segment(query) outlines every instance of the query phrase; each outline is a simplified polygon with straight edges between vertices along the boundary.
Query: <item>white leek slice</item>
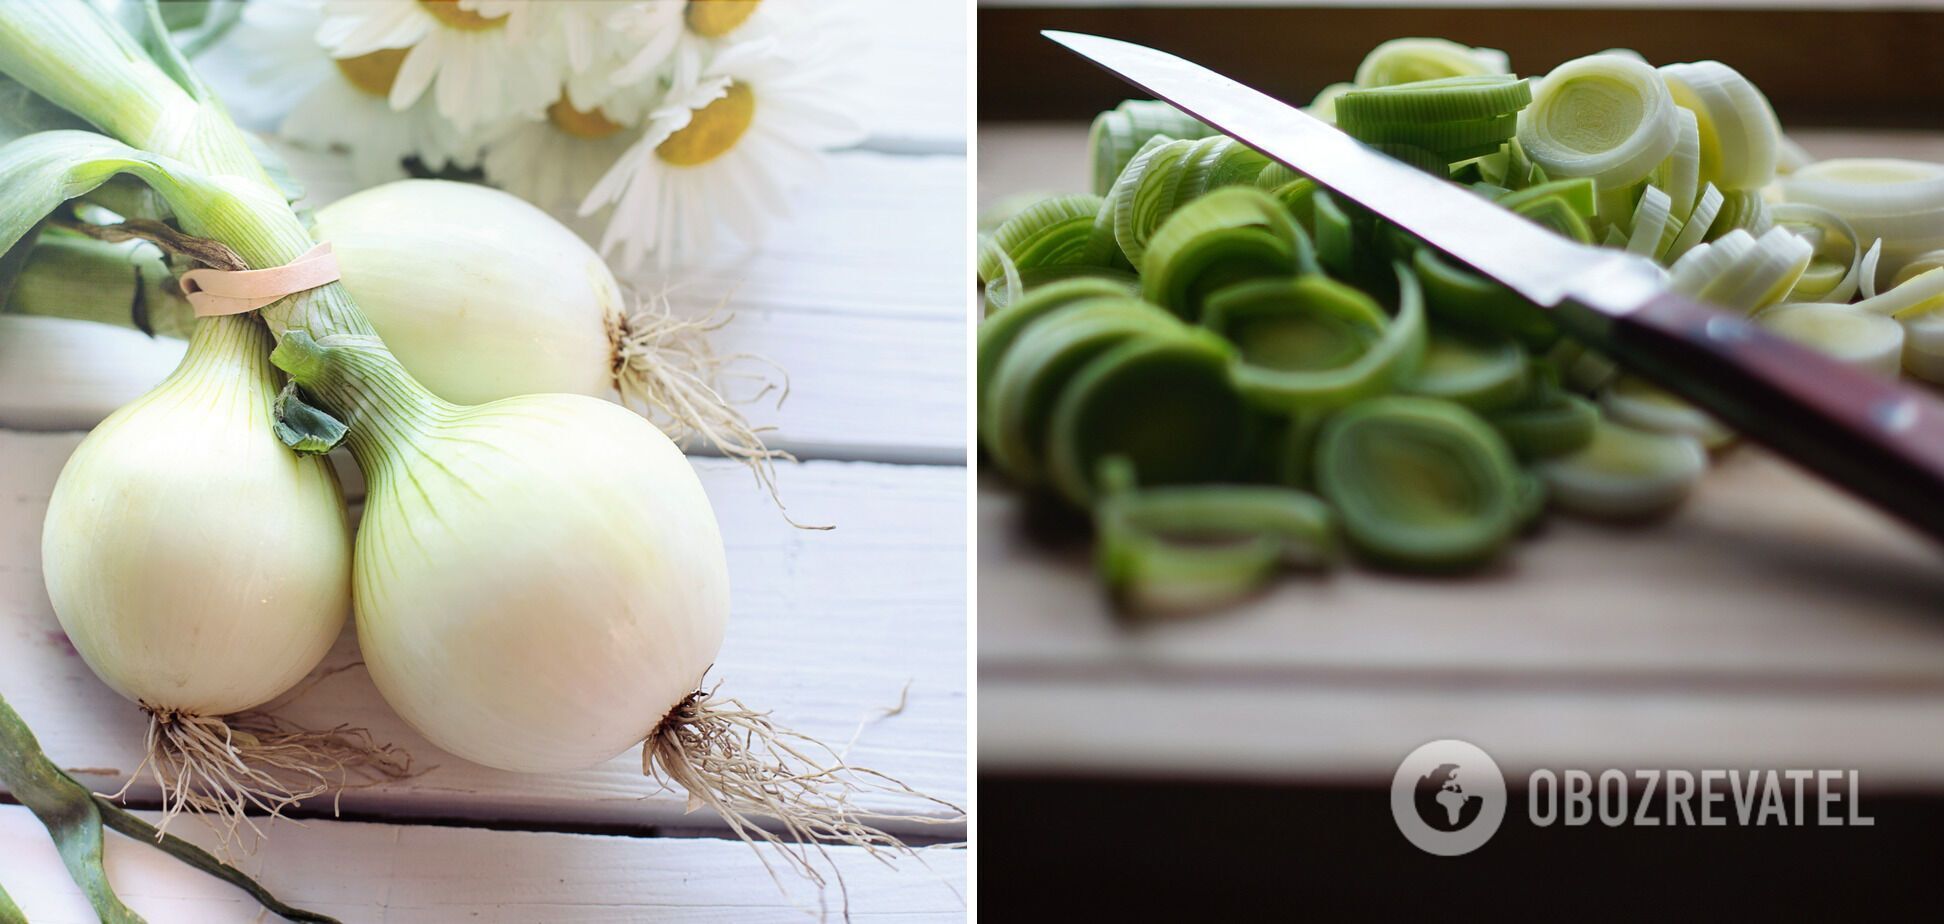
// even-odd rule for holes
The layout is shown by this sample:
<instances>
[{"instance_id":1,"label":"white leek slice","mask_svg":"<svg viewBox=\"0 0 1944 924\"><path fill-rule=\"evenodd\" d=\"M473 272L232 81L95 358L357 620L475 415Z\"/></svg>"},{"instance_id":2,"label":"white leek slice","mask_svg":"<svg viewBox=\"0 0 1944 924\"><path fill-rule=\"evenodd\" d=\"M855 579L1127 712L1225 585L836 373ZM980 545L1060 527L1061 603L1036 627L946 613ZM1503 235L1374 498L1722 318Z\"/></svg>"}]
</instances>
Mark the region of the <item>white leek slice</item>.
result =
<instances>
[{"instance_id":1,"label":"white leek slice","mask_svg":"<svg viewBox=\"0 0 1944 924\"><path fill-rule=\"evenodd\" d=\"M1851 306L1813 302L1780 304L1762 312L1755 318L1759 324L1781 335L1816 349L1850 365L1887 377L1895 377L1902 363L1905 341L1905 327L1890 317L1858 310Z\"/></svg>"},{"instance_id":2,"label":"white leek slice","mask_svg":"<svg viewBox=\"0 0 1944 924\"><path fill-rule=\"evenodd\" d=\"M1784 133L1778 140L1777 175L1782 176L1790 175L1811 164L1817 162L1815 158L1798 143Z\"/></svg>"},{"instance_id":3,"label":"white leek slice","mask_svg":"<svg viewBox=\"0 0 1944 924\"><path fill-rule=\"evenodd\" d=\"M1886 291L1866 298L1852 306L1858 310L1900 319L1906 319L1933 314L1944 308L1944 268L1934 268L1925 271Z\"/></svg>"},{"instance_id":4,"label":"white leek slice","mask_svg":"<svg viewBox=\"0 0 1944 924\"><path fill-rule=\"evenodd\" d=\"M1759 190L1774 178L1779 151L1780 128L1771 106L1758 89L1733 68L1714 60L1665 65L1659 70L1676 103L1696 114L1699 129L1701 177L1726 190Z\"/></svg>"},{"instance_id":5,"label":"white leek slice","mask_svg":"<svg viewBox=\"0 0 1944 924\"><path fill-rule=\"evenodd\" d=\"M1510 73L1509 58L1502 50L1484 48L1475 48L1441 38L1406 37L1383 42L1366 55L1355 73L1355 86L1368 88L1459 76Z\"/></svg>"},{"instance_id":6,"label":"white leek slice","mask_svg":"<svg viewBox=\"0 0 1944 924\"><path fill-rule=\"evenodd\" d=\"M1680 125L1672 98L1656 70L1641 61L1617 55L1595 55L1570 61L1557 67L1533 88L1534 102L1520 113L1518 139L1527 154L1553 178L1592 176L1601 189L1619 189L1641 181L1672 153L1679 139Z\"/></svg>"},{"instance_id":7,"label":"white leek slice","mask_svg":"<svg viewBox=\"0 0 1944 924\"><path fill-rule=\"evenodd\" d=\"M1629 252L1653 258L1661 251L1662 238L1671 216L1672 201L1669 194L1651 185L1645 188L1633 215L1626 248Z\"/></svg>"},{"instance_id":8,"label":"white leek slice","mask_svg":"<svg viewBox=\"0 0 1944 924\"><path fill-rule=\"evenodd\" d=\"M1934 383L1944 384L1944 312L1934 312L1901 321L1905 334L1903 361L1903 369L1911 375Z\"/></svg>"},{"instance_id":9,"label":"white leek slice","mask_svg":"<svg viewBox=\"0 0 1944 924\"><path fill-rule=\"evenodd\" d=\"M1724 197L1718 188L1709 183L1699 195L1695 207L1686 219L1681 231L1662 257L1664 262L1672 264L1698 245L1702 244L1724 201Z\"/></svg>"},{"instance_id":10,"label":"white leek slice","mask_svg":"<svg viewBox=\"0 0 1944 924\"><path fill-rule=\"evenodd\" d=\"M1545 483L1553 502L1563 509L1583 515L1611 519L1634 519L1662 512L1683 501L1707 470L1707 453L1693 437L1652 433L1605 420L1597 425L1591 443L1576 452L1536 463L1535 471Z\"/></svg>"},{"instance_id":11,"label":"white leek slice","mask_svg":"<svg viewBox=\"0 0 1944 924\"><path fill-rule=\"evenodd\" d=\"M1676 216L1687 215L1693 210L1701 185L1700 137L1697 118L1691 110L1677 107L1676 114L1679 131L1674 149L1656 170L1650 182L1667 192L1672 205L1672 214Z\"/></svg>"},{"instance_id":12,"label":"white leek slice","mask_svg":"<svg viewBox=\"0 0 1944 924\"><path fill-rule=\"evenodd\" d=\"M1607 417L1617 422L1651 432L1692 437L1710 450L1734 441L1735 433L1710 415L1673 394L1637 376L1621 375L1600 391L1599 402Z\"/></svg>"},{"instance_id":13,"label":"white leek slice","mask_svg":"<svg viewBox=\"0 0 1944 924\"><path fill-rule=\"evenodd\" d=\"M1863 250L1852 226L1839 215L1825 208L1804 203L1785 203L1774 207L1770 213L1777 225L1789 229L1811 243L1813 250L1811 262L1788 296L1791 301L1848 302L1858 289Z\"/></svg>"},{"instance_id":14,"label":"white leek slice","mask_svg":"<svg viewBox=\"0 0 1944 924\"><path fill-rule=\"evenodd\" d=\"M1876 280L1879 272L1883 246L1882 238L1877 238L1859 262L1859 292L1865 300L1873 298L1877 295Z\"/></svg>"},{"instance_id":15,"label":"white leek slice","mask_svg":"<svg viewBox=\"0 0 1944 924\"><path fill-rule=\"evenodd\" d=\"M180 364L186 348L185 340L151 337L131 329L66 318L0 315L0 427L30 430L89 430L118 408L149 392Z\"/></svg>"},{"instance_id":16,"label":"white leek slice","mask_svg":"<svg viewBox=\"0 0 1944 924\"><path fill-rule=\"evenodd\" d=\"M1785 200L1822 206L1846 218L1861 239L1882 238L1883 250L1875 283L1886 283L1913 258L1930 250L1944 248L1944 164L1886 158L1844 158L1817 162L1806 166L1785 178L1782 183Z\"/></svg>"},{"instance_id":17,"label":"white leek slice","mask_svg":"<svg viewBox=\"0 0 1944 924\"><path fill-rule=\"evenodd\" d=\"M1784 228L1774 228L1757 239L1740 229L1688 252L1673 268L1671 285L1673 289L1722 306L1748 312L1779 302L1790 291L1808 266L1814 249L1806 240Z\"/></svg>"},{"instance_id":18,"label":"white leek slice","mask_svg":"<svg viewBox=\"0 0 1944 924\"><path fill-rule=\"evenodd\" d=\"M1892 279L1892 286L1899 286L1921 274L1933 269L1944 267L1944 249L1926 251L1914 257L1895 273Z\"/></svg>"}]
</instances>

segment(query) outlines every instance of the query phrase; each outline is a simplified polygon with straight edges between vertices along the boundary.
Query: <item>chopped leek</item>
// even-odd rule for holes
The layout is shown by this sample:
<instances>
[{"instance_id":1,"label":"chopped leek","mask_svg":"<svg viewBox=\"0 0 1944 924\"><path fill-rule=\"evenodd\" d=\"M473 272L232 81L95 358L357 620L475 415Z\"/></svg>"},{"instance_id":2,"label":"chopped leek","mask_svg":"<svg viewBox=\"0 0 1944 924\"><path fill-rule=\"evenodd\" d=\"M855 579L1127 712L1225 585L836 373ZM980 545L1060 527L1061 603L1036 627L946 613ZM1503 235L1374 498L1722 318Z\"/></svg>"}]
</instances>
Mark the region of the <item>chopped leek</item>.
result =
<instances>
[{"instance_id":1,"label":"chopped leek","mask_svg":"<svg viewBox=\"0 0 1944 924\"><path fill-rule=\"evenodd\" d=\"M981 281L989 284L1004 275L1002 255L1020 270L1049 265L1086 262L1095 219L1104 201L1098 196L1078 195L1047 199L1021 210L997 228L979 254L978 269Z\"/></svg>"},{"instance_id":2,"label":"chopped leek","mask_svg":"<svg viewBox=\"0 0 1944 924\"><path fill-rule=\"evenodd\" d=\"M1535 471L1545 483L1554 504L1569 512L1603 519L1636 519L1663 513L1683 500L1706 471L1708 455L1699 442L1690 436L1658 434L1603 420L1596 426L1592 440L1578 451L1538 462Z\"/></svg>"},{"instance_id":3,"label":"chopped leek","mask_svg":"<svg viewBox=\"0 0 1944 924\"><path fill-rule=\"evenodd\" d=\"M1554 69L1533 89L1533 103L1519 114L1518 140L1525 151L1553 177L1592 177L1602 189L1622 189L1643 180L1676 149L1681 128L1672 99L1658 72L1643 62L1618 55L1596 55L1570 61Z\"/></svg>"},{"instance_id":4,"label":"chopped leek","mask_svg":"<svg viewBox=\"0 0 1944 924\"><path fill-rule=\"evenodd\" d=\"M1524 489L1512 453L1497 433L1474 414L1457 405L1432 398L1393 396L1360 402L1328 420L1317 444L1316 475L1318 491L1338 509L1347 535L1365 553L1380 561L1411 567L1437 569L1474 565L1495 556L1522 523Z\"/></svg>"},{"instance_id":5,"label":"chopped leek","mask_svg":"<svg viewBox=\"0 0 1944 924\"><path fill-rule=\"evenodd\" d=\"M1423 298L1415 277L1401 265L1395 268L1399 285L1399 305L1395 317L1384 321L1367 295L1317 274L1289 281L1258 281L1225 289L1209 300L1208 325L1240 345L1241 358L1230 370L1235 389L1258 407L1288 413L1334 408L1397 389L1412 377L1423 358L1426 340Z\"/></svg>"},{"instance_id":6,"label":"chopped leek","mask_svg":"<svg viewBox=\"0 0 1944 924\"><path fill-rule=\"evenodd\" d=\"M1599 401L1607 419L1650 432L1691 436L1708 449L1719 448L1734 440L1734 433L1712 417L1665 390L1633 375L1620 375L1600 390Z\"/></svg>"},{"instance_id":7,"label":"chopped leek","mask_svg":"<svg viewBox=\"0 0 1944 924\"><path fill-rule=\"evenodd\" d=\"M1471 47L1440 38L1400 38L1387 41L1377 46L1364 58L1355 74L1355 85L1363 88L1386 86L1459 76L1509 73L1509 60L1504 52L1494 49Z\"/></svg>"},{"instance_id":8,"label":"chopped leek","mask_svg":"<svg viewBox=\"0 0 1944 924\"><path fill-rule=\"evenodd\" d=\"M1114 109L1100 113L1094 121L1089 134L1090 159L1093 166L1093 193L1104 196L1138 150L1152 138L1158 136L1182 139L1205 137L1214 132L1209 127L1165 102L1149 100L1126 100Z\"/></svg>"},{"instance_id":9,"label":"chopped leek","mask_svg":"<svg viewBox=\"0 0 1944 924\"><path fill-rule=\"evenodd\" d=\"M1262 190L1245 185L1218 189L1178 209L1156 232L1141 261L1142 296L1192 321L1200 316L1207 295L1232 282L1265 275L1289 276L1316 269L1310 241L1281 202Z\"/></svg>"},{"instance_id":10,"label":"chopped leek","mask_svg":"<svg viewBox=\"0 0 1944 924\"><path fill-rule=\"evenodd\" d=\"M1889 316L1859 310L1849 305L1809 302L1777 305L1756 316L1757 323L1784 336L1820 350L1848 364L1888 377L1895 377L1902 365L1906 334L1905 327Z\"/></svg>"},{"instance_id":11,"label":"chopped leek","mask_svg":"<svg viewBox=\"0 0 1944 924\"><path fill-rule=\"evenodd\" d=\"M1777 120L1766 98L1740 73L1716 60L1665 65L1659 70L1675 103L1697 116L1701 178L1725 190L1758 190L1774 179L1781 135Z\"/></svg>"}]
</instances>

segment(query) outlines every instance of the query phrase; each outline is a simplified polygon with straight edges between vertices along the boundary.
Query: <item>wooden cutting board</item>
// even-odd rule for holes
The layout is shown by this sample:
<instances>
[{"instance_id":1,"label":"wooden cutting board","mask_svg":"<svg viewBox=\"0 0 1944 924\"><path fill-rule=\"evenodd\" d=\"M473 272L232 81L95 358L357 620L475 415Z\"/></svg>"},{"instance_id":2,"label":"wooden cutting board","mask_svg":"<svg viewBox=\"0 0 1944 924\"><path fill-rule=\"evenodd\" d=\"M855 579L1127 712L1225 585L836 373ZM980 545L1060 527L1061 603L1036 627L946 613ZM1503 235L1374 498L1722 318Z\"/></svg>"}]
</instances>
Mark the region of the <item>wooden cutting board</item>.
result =
<instances>
[{"instance_id":1,"label":"wooden cutting board","mask_svg":"<svg viewBox=\"0 0 1944 924\"><path fill-rule=\"evenodd\" d=\"M1430 579L1350 567L1322 576L1291 573L1251 602L1203 616L1133 627L1114 618L1092 576L1084 535L1036 528L1023 499L990 472L981 477L978 496L980 759L982 773L1231 776L1295 782L1386 781L1401 757L1426 740L1454 736L1479 744L1514 776L1539 767L1838 767L1859 769L1877 787L1944 789L1944 550L1760 449L1739 446L1722 454L1693 499L1665 521L1621 529L1555 516L1486 574ZM1084 128L987 126L980 128L981 202L1018 191L1084 189ZM1813 135L1800 139L1819 155L1865 151L1944 159L1944 138Z\"/></svg>"}]
</instances>

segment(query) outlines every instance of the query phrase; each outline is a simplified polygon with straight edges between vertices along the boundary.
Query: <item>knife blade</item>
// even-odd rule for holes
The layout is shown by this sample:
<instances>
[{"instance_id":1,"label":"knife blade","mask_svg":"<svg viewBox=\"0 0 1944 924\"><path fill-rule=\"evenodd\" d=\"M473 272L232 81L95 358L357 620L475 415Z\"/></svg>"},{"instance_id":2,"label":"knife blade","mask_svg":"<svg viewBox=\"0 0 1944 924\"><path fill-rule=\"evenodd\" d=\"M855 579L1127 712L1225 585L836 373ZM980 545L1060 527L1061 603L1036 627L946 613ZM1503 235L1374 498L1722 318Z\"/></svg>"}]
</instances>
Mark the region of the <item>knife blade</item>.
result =
<instances>
[{"instance_id":1,"label":"knife blade","mask_svg":"<svg viewBox=\"0 0 1944 924\"><path fill-rule=\"evenodd\" d=\"M1152 48L1098 36L1051 30L1041 33L1115 75L1389 220L1555 314L1564 330L1614 357L1628 368L1692 401L1737 429L1930 535L1944 541L1944 408L1933 397L1848 366L1749 322L1665 289L1664 273L1645 257L1576 243L1462 188L1388 157L1294 107L1191 61Z\"/></svg>"}]
</instances>

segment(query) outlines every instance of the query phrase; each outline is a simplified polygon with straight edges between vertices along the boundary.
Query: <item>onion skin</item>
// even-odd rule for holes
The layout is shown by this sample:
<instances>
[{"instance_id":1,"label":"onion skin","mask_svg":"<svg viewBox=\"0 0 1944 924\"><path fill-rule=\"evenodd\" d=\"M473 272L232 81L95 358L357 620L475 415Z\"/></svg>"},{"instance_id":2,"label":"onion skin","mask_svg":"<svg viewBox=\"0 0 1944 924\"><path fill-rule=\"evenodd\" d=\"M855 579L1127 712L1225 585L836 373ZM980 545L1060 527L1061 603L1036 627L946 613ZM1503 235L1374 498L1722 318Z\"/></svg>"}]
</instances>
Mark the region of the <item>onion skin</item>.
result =
<instances>
[{"instance_id":1,"label":"onion skin","mask_svg":"<svg viewBox=\"0 0 1944 924\"><path fill-rule=\"evenodd\" d=\"M402 180L358 192L318 211L314 235L332 245L342 271L343 284L391 350L421 383L447 401L472 405L524 394L568 393L607 398L614 394L612 326L624 316L623 295L611 271L591 247L550 215L513 195L476 184L433 180Z\"/></svg>"},{"instance_id":2,"label":"onion skin","mask_svg":"<svg viewBox=\"0 0 1944 924\"><path fill-rule=\"evenodd\" d=\"M374 681L393 708L432 742L460 757L499 769L530 772L570 771L602 763L641 742L683 697L696 690L722 643L729 602L726 557L709 501L686 458L655 428L619 405L581 396L540 394L440 412L441 418L400 444L352 443L371 485L357 544L355 595L360 645Z\"/></svg>"},{"instance_id":3,"label":"onion skin","mask_svg":"<svg viewBox=\"0 0 1944 924\"><path fill-rule=\"evenodd\" d=\"M267 361L269 337L252 319L225 318L202 322L185 362L157 388L106 418L76 449L57 480L42 533L43 573L54 611L81 657L112 689L154 710L220 716L258 706L288 690L321 660L341 631L350 603L351 537L335 475L321 456L299 456L279 442L272 429L271 405L277 389Z\"/></svg>"}]
</instances>

